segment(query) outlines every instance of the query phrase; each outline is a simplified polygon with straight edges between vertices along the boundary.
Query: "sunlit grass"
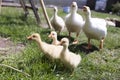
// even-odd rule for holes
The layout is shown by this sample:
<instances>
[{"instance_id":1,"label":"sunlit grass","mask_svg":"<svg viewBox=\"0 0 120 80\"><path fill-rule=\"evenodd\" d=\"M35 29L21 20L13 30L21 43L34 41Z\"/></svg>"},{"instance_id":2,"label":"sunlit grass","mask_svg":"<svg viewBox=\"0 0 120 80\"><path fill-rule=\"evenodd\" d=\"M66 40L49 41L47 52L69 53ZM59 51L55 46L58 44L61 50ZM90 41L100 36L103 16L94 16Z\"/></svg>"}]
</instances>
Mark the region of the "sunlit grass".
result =
<instances>
[{"instance_id":1,"label":"sunlit grass","mask_svg":"<svg viewBox=\"0 0 120 80\"><path fill-rule=\"evenodd\" d=\"M31 75L30 77L24 76L24 75L20 73L5 67L0 67L0 79L3 80L51 80L119 80L120 76L120 35L119 37L120 32L120 28L111 27L113 26L108 27L108 34L105 40L104 46L104 50L98 51L96 50L87 54L83 51L80 50L79 47L80 44L85 43L87 43L87 39L83 32L79 37L79 41L80 41L79 45L71 45L70 45L69 49L74 52L80 54L82 57L82 61L78 68L76 68L76 69L73 76L70 76L69 70L65 70L63 64L59 62L60 61L54 63L44 56L44 55L39 49L37 45L34 41L29 41L25 38L29 35L34 32L38 32L41 36L43 41L50 43L51 41L52 40L48 39L48 35L50 31L49 29L44 29L38 26L36 23L34 16L32 12L30 14L26 20L24 18L23 11L22 9L12 8L2 8L2 12L0 15L0 35L3 37L10 37L13 42L21 42L25 44L26 48L21 53L8 55L9 56L1 56L0 54L0 59L4 59L4 61L0 63L9 65L26 72ZM118 16L105 13L100 13L92 11L92 16L95 17L105 18L108 17L115 18L113 17L118 18ZM92 40L92 44L96 47L98 48L99 46L99 41L95 40ZM39 12L41 19L42 22L45 22L42 12L40 8ZM66 14L61 10L60 9L58 14L64 18ZM52 9L47 9L49 17L51 17L53 13ZM62 32L62 36L67 36L69 32ZM55 71L53 71L54 65L57 64L57 67ZM82 11L78 12L82 15L83 15ZM75 34L73 34L73 39L75 36Z\"/></svg>"}]
</instances>

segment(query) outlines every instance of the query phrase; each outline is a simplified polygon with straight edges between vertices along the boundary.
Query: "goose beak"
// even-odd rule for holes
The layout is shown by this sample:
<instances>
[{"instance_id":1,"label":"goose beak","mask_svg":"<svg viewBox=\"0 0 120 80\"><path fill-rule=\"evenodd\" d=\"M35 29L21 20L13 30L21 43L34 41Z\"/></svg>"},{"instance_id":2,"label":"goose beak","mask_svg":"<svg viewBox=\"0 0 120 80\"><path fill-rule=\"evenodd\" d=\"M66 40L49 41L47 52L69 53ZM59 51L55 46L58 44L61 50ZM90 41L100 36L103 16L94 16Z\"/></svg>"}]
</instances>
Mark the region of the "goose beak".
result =
<instances>
[{"instance_id":1,"label":"goose beak","mask_svg":"<svg viewBox=\"0 0 120 80\"><path fill-rule=\"evenodd\" d=\"M54 10L53 8L54 12L56 11L55 7Z\"/></svg>"},{"instance_id":2,"label":"goose beak","mask_svg":"<svg viewBox=\"0 0 120 80\"><path fill-rule=\"evenodd\" d=\"M77 5L78 4L74 1L73 0L71 7L76 7Z\"/></svg>"},{"instance_id":3,"label":"goose beak","mask_svg":"<svg viewBox=\"0 0 120 80\"><path fill-rule=\"evenodd\" d=\"M53 7L54 12L56 12L57 11L57 7Z\"/></svg>"}]
</instances>

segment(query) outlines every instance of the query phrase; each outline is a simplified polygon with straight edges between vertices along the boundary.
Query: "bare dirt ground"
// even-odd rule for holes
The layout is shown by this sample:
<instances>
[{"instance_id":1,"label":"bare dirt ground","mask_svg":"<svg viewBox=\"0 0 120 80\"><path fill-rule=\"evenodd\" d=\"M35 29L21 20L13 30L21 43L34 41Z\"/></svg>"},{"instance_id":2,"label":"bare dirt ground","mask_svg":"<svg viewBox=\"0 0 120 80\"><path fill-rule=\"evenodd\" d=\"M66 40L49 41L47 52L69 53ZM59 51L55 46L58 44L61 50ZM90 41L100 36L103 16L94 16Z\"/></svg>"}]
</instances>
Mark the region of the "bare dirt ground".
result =
<instances>
[{"instance_id":1,"label":"bare dirt ground","mask_svg":"<svg viewBox=\"0 0 120 80\"><path fill-rule=\"evenodd\" d=\"M26 47L21 43L18 43L16 44L12 42L9 38L4 38L0 37L0 55L3 55L4 56L8 54L14 53L15 54L20 52L24 50L23 49Z\"/></svg>"}]
</instances>

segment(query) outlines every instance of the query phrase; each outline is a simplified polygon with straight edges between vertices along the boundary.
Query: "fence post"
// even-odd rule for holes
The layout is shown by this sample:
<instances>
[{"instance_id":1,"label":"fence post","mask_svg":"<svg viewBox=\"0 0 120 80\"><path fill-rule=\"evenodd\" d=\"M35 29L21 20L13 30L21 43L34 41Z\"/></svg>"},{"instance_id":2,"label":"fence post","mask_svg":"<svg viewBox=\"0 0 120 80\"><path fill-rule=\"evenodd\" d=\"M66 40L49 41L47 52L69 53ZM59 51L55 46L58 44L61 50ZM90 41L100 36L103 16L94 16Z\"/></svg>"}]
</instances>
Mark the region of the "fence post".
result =
<instances>
[{"instance_id":1,"label":"fence post","mask_svg":"<svg viewBox=\"0 0 120 80\"><path fill-rule=\"evenodd\" d=\"M41 23L40 18L37 12L37 10L34 4L34 1L33 0L29 0L30 3L35 16L38 24L40 24Z\"/></svg>"},{"instance_id":2,"label":"fence post","mask_svg":"<svg viewBox=\"0 0 120 80\"><path fill-rule=\"evenodd\" d=\"M24 0L19 0L22 7L25 12L25 16L26 18L29 13L28 9L26 8Z\"/></svg>"},{"instance_id":3,"label":"fence post","mask_svg":"<svg viewBox=\"0 0 120 80\"><path fill-rule=\"evenodd\" d=\"M51 30L52 28L52 27L47 13L43 0L40 0L40 3L45 17L48 25Z\"/></svg>"}]
</instances>

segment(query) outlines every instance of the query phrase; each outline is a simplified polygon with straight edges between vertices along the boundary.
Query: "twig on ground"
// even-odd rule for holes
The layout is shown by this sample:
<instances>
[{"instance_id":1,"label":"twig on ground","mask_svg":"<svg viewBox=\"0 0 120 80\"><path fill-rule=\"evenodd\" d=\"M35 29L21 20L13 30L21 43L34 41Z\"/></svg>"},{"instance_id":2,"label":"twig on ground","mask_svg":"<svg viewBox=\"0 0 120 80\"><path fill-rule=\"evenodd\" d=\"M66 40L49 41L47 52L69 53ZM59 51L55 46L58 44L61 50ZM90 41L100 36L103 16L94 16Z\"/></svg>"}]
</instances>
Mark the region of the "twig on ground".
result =
<instances>
[{"instance_id":1,"label":"twig on ground","mask_svg":"<svg viewBox=\"0 0 120 80\"><path fill-rule=\"evenodd\" d=\"M0 64L0 66L6 67L14 70L23 74L27 76L32 76L28 74L29 73L24 72L21 70L15 68L11 66L4 64Z\"/></svg>"}]
</instances>

